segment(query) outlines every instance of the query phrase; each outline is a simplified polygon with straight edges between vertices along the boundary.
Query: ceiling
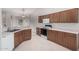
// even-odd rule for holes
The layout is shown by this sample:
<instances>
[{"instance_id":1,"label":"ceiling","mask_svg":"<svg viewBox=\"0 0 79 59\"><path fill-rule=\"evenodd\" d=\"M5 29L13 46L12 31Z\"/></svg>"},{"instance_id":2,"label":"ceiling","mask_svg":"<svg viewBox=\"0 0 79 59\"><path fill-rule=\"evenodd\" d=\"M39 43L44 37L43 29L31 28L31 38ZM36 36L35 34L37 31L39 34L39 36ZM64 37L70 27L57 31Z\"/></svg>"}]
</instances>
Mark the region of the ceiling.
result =
<instances>
[{"instance_id":1,"label":"ceiling","mask_svg":"<svg viewBox=\"0 0 79 59\"><path fill-rule=\"evenodd\" d=\"M22 16L23 14L27 16L32 15L42 15L51 13L60 11L68 9L68 8L4 8L2 9L8 11L6 12L11 12L13 15L18 16ZM22 10L24 9L24 11Z\"/></svg>"},{"instance_id":2,"label":"ceiling","mask_svg":"<svg viewBox=\"0 0 79 59\"><path fill-rule=\"evenodd\" d=\"M30 15L36 11L37 10L39 10L39 8L5 8L3 9L6 10L13 13L13 14L17 15L21 15L25 14L26 15ZM22 10L24 9L24 11Z\"/></svg>"}]
</instances>

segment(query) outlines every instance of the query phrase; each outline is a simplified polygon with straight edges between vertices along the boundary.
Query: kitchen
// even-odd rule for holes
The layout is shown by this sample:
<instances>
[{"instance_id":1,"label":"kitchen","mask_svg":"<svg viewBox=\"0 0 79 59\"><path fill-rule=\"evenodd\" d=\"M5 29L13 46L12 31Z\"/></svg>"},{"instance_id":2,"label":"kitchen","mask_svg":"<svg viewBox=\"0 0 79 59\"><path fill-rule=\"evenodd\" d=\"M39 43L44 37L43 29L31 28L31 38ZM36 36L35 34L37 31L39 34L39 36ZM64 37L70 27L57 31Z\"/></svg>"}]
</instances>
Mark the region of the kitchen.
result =
<instances>
[{"instance_id":1,"label":"kitchen","mask_svg":"<svg viewBox=\"0 0 79 59\"><path fill-rule=\"evenodd\" d=\"M7 8L4 8L0 11L2 19L0 21L2 21L1 28L1 41L0 39L1 43L0 44L1 44L0 48L1 48L0 50L7 51L20 51L18 50L23 51L23 50L26 51L38 51L36 50L42 51L40 50L49 51L70 51L74 50L75 51L79 49L79 44L78 39L79 32L78 28L79 30L78 16L78 14L79 16L78 11L79 13L78 8L9 8L11 9ZM46 41L48 42L45 42Z\"/></svg>"}]
</instances>

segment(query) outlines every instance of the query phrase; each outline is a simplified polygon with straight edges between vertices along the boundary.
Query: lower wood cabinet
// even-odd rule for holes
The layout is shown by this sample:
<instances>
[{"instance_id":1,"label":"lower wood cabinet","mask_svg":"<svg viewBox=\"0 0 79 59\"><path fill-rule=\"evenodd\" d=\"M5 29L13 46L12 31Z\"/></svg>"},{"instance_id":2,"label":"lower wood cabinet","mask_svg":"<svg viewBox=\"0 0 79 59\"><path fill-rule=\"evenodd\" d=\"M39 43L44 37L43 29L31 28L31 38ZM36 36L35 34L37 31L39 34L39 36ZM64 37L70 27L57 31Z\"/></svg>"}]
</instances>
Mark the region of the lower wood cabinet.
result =
<instances>
[{"instance_id":1,"label":"lower wood cabinet","mask_svg":"<svg viewBox=\"0 0 79 59\"><path fill-rule=\"evenodd\" d=\"M14 33L14 46L15 48L24 41L26 40L30 40L31 38L31 29L27 29L25 30L24 30L17 32Z\"/></svg>"},{"instance_id":2,"label":"lower wood cabinet","mask_svg":"<svg viewBox=\"0 0 79 59\"><path fill-rule=\"evenodd\" d=\"M48 30L48 40L49 40L56 43L68 48L72 50L77 50L78 46L77 45L77 36L76 38L77 35L73 33L64 32L53 30Z\"/></svg>"},{"instance_id":3,"label":"lower wood cabinet","mask_svg":"<svg viewBox=\"0 0 79 59\"><path fill-rule=\"evenodd\" d=\"M57 37L58 39L57 35L58 37L57 33L58 35L57 31L53 31L49 30L51 31L48 30L48 40L50 40L54 42L57 42ZM53 33L53 34L52 35L52 33Z\"/></svg>"},{"instance_id":4,"label":"lower wood cabinet","mask_svg":"<svg viewBox=\"0 0 79 59\"><path fill-rule=\"evenodd\" d=\"M27 29L29 30L24 30L23 34L24 32L24 40L27 40L31 39L31 33L32 35L31 30L32 29Z\"/></svg>"},{"instance_id":5,"label":"lower wood cabinet","mask_svg":"<svg viewBox=\"0 0 79 59\"><path fill-rule=\"evenodd\" d=\"M16 48L20 43L20 38L19 33L21 32L18 32L14 33L14 48Z\"/></svg>"},{"instance_id":6,"label":"lower wood cabinet","mask_svg":"<svg viewBox=\"0 0 79 59\"><path fill-rule=\"evenodd\" d=\"M62 45L68 48L73 50L77 50L77 39L76 34L69 33L63 32L64 36L63 34L63 38L64 42L63 41L64 45Z\"/></svg>"}]
</instances>

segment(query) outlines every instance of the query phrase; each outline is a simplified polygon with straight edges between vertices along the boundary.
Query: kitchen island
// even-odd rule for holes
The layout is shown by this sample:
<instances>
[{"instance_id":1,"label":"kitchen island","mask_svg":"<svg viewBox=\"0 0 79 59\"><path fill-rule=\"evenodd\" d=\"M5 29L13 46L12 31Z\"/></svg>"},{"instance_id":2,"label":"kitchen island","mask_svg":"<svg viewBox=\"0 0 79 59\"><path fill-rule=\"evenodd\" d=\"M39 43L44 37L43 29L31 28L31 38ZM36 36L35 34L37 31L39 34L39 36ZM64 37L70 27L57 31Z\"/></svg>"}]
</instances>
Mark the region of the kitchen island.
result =
<instances>
[{"instance_id":1,"label":"kitchen island","mask_svg":"<svg viewBox=\"0 0 79 59\"><path fill-rule=\"evenodd\" d=\"M10 32L6 32L8 31L2 33L1 46L1 50L9 50L10 51L14 49L18 46L23 42L27 40L30 40L31 38L31 29L21 29L19 30Z\"/></svg>"}]
</instances>

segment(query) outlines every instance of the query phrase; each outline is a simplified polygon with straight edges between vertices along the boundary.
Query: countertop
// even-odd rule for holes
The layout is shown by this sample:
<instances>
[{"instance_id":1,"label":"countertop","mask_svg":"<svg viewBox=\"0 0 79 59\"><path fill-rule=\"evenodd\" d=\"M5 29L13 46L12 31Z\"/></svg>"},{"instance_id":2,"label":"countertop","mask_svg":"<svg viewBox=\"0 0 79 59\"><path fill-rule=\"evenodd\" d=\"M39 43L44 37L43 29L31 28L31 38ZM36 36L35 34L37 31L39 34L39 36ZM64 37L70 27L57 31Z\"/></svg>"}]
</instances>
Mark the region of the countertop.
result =
<instances>
[{"instance_id":1,"label":"countertop","mask_svg":"<svg viewBox=\"0 0 79 59\"><path fill-rule=\"evenodd\" d=\"M24 30L30 29L32 28L23 28L25 29L21 29L13 32L5 32L7 31L2 32L2 38L5 38L11 35L12 35L17 32Z\"/></svg>"},{"instance_id":2,"label":"countertop","mask_svg":"<svg viewBox=\"0 0 79 59\"><path fill-rule=\"evenodd\" d=\"M69 29L57 28L48 28L48 30L55 30L65 32L76 34L79 34L79 29ZM43 27L36 27L39 28L45 28Z\"/></svg>"},{"instance_id":3,"label":"countertop","mask_svg":"<svg viewBox=\"0 0 79 59\"><path fill-rule=\"evenodd\" d=\"M26 29L21 29L13 32L11 33L15 33L23 30L32 29L30 28L24 28Z\"/></svg>"},{"instance_id":4,"label":"countertop","mask_svg":"<svg viewBox=\"0 0 79 59\"><path fill-rule=\"evenodd\" d=\"M65 32L76 34L79 34L79 30L77 29L78 30L72 29L63 29L57 28L53 28L48 30L55 30Z\"/></svg>"}]
</instances>

